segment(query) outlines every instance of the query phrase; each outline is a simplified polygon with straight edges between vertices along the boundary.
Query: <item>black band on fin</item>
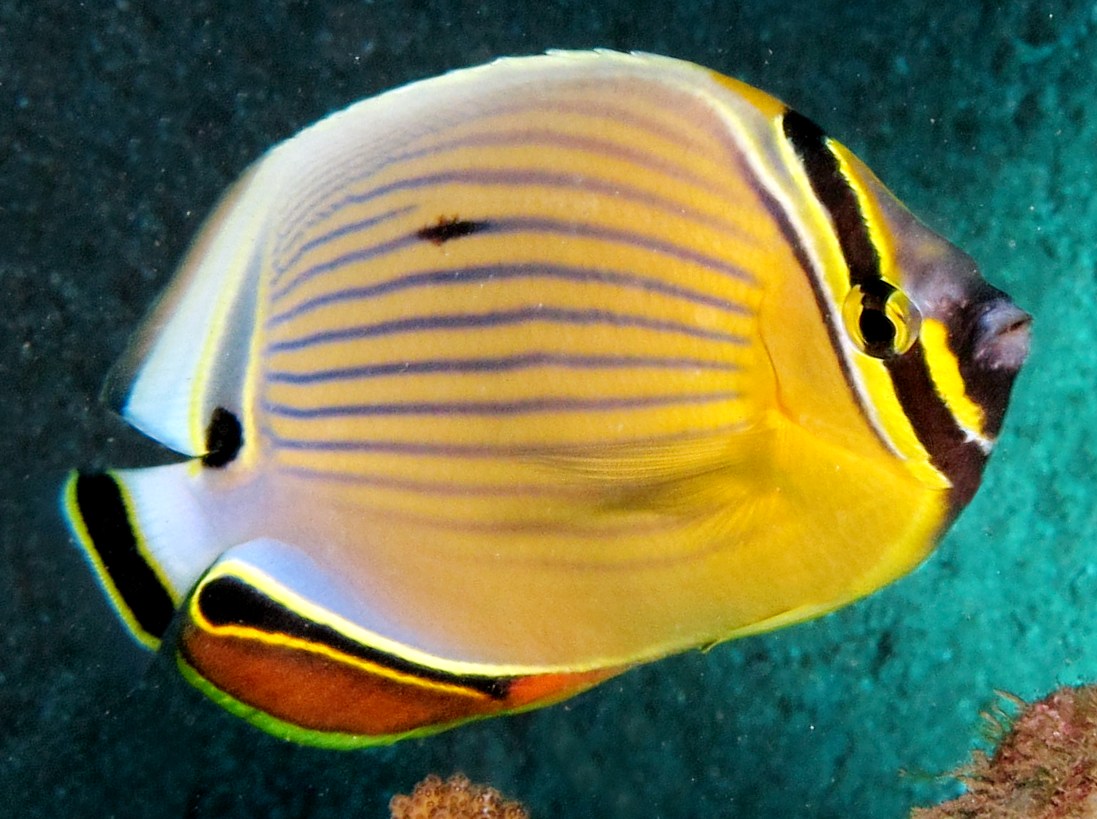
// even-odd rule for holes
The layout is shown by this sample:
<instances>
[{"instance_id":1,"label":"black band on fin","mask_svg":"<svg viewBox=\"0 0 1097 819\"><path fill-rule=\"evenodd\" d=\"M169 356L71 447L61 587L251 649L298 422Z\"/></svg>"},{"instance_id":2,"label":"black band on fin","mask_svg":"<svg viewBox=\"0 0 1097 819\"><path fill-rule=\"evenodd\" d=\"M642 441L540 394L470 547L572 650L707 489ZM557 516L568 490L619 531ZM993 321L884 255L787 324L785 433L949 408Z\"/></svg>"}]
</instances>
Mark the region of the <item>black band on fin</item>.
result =
<instances>
[{"instance_id":1,"label":"black band on fin","mask_svg":"<svg viewBox=\"0 0 1097 819\"><path fill-rule=\"evenodd\" d=\"M202 616L213 626L239 625L267 633L283 634L326 646L347 655L359 658L380 666L426 679L472 689L495 699L505 699L509 688L507 679L454 674L414 663L353 640L332 627L303 617L240 578L227 575L206 582L198 592L197 604Z\"/></svg>"},{"instance_id":2,"label":"black band on fin","mask_svg":"<svg viewBox=\"0 0 1097 819\"><path fill-rule=\"evenodd\" d=\"M81 474L76 477L75 490L76 504L90 541L89 548L93 548L119 598L117 602L128 608L136 624L147 633L157 638L163 637L174 615L175 606L170 595L142 553L135 528L117 481L110 473Z\"/></svg>"}]
</instances>

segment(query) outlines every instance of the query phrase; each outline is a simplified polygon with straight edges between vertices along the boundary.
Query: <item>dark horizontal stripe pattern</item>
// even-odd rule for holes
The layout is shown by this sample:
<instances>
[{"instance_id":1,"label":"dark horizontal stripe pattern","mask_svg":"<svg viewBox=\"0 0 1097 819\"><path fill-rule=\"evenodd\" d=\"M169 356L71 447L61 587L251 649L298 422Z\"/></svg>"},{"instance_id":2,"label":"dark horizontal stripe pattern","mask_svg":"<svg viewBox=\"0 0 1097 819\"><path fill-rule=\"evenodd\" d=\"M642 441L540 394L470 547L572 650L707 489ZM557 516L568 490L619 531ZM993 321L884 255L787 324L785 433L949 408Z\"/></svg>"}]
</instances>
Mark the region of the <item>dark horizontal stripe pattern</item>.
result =
<instances>
[{"instance_id":1,"label":"dark horizontal stripe pattern","mask_svg":"<svg viewBox=\"0 0 1097 819\"><path fill-rule=\"evenodd\" d=\"M534 136L530 128L501 128L496 120L525 112L544 115L579 115L599 124L598 133L611 133L622 124L656 136L681 150L700 149L691 131L679 129L638 113L637 109L606 102L596 105L570 100L556 100L546 109L544 102L516 104L504 101L496 109L475 112L479 129L469 136L433 141L424 146L401 151L389 157L379 157L365 152L358 158L327 173L321 173L307 191L295 197L295 206L285 214L282 226L278 231L275 258L280 258L283 248L294 245L303 233L355 201L355 197L347 197L342 192L394 167L472 147L526 146ZM560 147L568 146L628 160L672 176L680 176L683 171L658 157L636 151L632 146L605 139L585 139L581 145L564 131L539 129L541 144L555 144ZM708 180L694 176L683 180L704 186Z\"/></svg>"},{"instance_id":2,"label":"dark horizontal stripe pattern","mask_svg":"<svg viewBox=\"0 0 1097 819\"><path fill-rule=\"evenodd\" d=\"M505 401L469 401L361 404L311 407L295 407L268 401L264 403L264 410L274 415L292 418L312 419L351 416L448 415L505 415L529 413L607 411L673 405L703 404L731 401L740 397L739 393L729 391L713 393L586 398L547 396Z\"/></svg>"},{"instance_id":3,"label":"dark horizontal stripe pattern","mask_svg":"<svg viewBox=\"0 0 1097 819\"><path fill-rule=\"evenodd\" d=\"M485 328L530 322L540 322L569 325L588 325L597 324L621 327L632 327L677 334L735 345L745 345L749 341L741 335L637 315L621 314L599 309L580 310L530 306L513 310L501 310L482 313L417 316L380 322L373 324L315 333L297 338L272 343L268 348L269 353L287 352L327 344L373 338L398 333Z\"/></svg>"},{"instance_id":4,"label":"dark horizontal stripe pattern","mask_svg":"<svg viewBox=\"0 0 1097 819\"><path fill-rule=\"evenodd\" d=\"M569 455L590 454L591 447L585 442L560 442L531 446L502 445L486 442L471 444L430 443L419 440L375 439L326 439L308 440L281 435L268 425L263 428L263 434L277 449L334 453L392 454L407 456L470 459L551 459ZM642 451L695 438L697 433L690 432L617 440L614 445L632 451ZM734 422L715 426L705 431L710 436L729 436L743 431L744 424Z\"/></svg>"},{"instance_id":5,"label":"dark horizontal stripe pattern","mask_svg":"<svg viewBox=\"0 0 1097 819\"><path fill-rule=\"evenodd\" d=\"M381 156L340 156L341 169L308 187L279 223L271 258L276 274L263 319L264 380L258 399L262 434L283 466L301 479L338 482L329 489L352 506L380 503L401 514L451 517L455 525L500 532L494 518L517 514L523 492L546 497L583 485L565 465L551 462L572 441L580 452L634 441L641 454L647 439L735 427L749 411L743 391L762 354L751 322L766 272L756 261L771 256L772 227L734 163L736 147L722 118L688 94L682 107L699 115L687 123L666 113L664 102L678 92L640 82L636 93L587 105L586 90L556 94L551 102L499 99L468 118L462 111L445 114L456 127L419 132ZM440 492L456 500L449 512L429 508ZM506 464L508 458L540 457L547 462ZM466 226L450 236L442 225ZM468 459L487 471L468 471Z\"/></svg>"},{"instance_id":6,"label":"dark horizontal stripe pattern","mask_svg":"<svg viewBox=\"0 0 1097 819\"><path fill-rule=\"evenodd\" d=\"M346 473L303 467L290 466L284 469L286 474L309 481L326 481L413 493L461 497L511 498L518 496L551 497L559 499L583 499L591 494L586 486L563 486L545 482L538 484L509 482L505 484L491 484L469 481L459 483L442 480L418 480L377 473L358 472Z\"/></svg>"},{"instance_id":7,"label":"dark horizontal stripe pattern","mask_svg":"<svg viewBox=\"0 0 1097 819\"><path fill-rule=\"evenodd\" d=\"M396 193L454 185L510 187L541 187L575 191L578 186L574 176L556 172L522 168L502 169L494 168L439 172L407 178L379 186L363 193L347 196L331 207L330 217L351 206L366 204ZM669 217L692 221L710 228L727 232L734 231L733 222L685 209L681 203L620 181L585 179L581 185L584 192L641 204L664 213ZM304 255L338 238L368 230L415 209L411 207L403 207L343 225L305 242L287 258L282 260L276 252L273 281L278 287L275 298L279 298L294 287L293 283L280 286L285 273L293 269Z\"/></svg>"},{"instance_id":8,"label":"dark horizontal stripe pattern","mask_svg":"<svg viewBox=\"0 0 1097 819\"><path fill-rule=\"evenodd\" d=\"M750 272L723 259L697 251L679 244L655 238L633 231L567 220L530 217L492 219L480 235L514 235L529 234L570 239L592 239L652 252L678 261L697 265L747 284L757 284L756 277ZM272 291L271 298L276 302L281 301L301 285L314 278L351 265L365 265L389 254L422 242L416 230L408 234L381 241L306 268Z\"/></svg>"},{"instance_id":9,"label":"dark horizontal stripe pattern","mask_svg":"<svg viewBox=\"0 0 1097 819\"><path fill-rule=\"evenodd\" d=\"M543 352L492 358L464 359L442 359L423 361L391 362L312 371L303 373L272 371L267 375L270 383L307 384L329 381L351 380L399 375L450 373L504 372L537 368L602 369L643 368L701 370L733 372L742 368L731 362L712 361L695 358L662 358L650 356L585 356L556 354Z\"/></svg>"},{"instance_id":10,"label":"dark horizontal stripe pattern","mask_svg":"<svg viewBox=\"0 0 1097 819\"><path fill-rule=\"evenodd\" d=\"M282 277L301 257L338 239L351 235L365 232L414 213L418 208L414 204L397 208L393 208L366 218L358 219L334 228L323 234L300 244L290 259L276 262L271 284L277 285Z\"/></svg>"},{"instance_id":11,"label":"dark horizontal stripe pattern","mask_svg":"<svg viewBox=\"0 0 1097 819\"><path fill-rule=\"evenodd\" d=\"M442 268L406 274L393 279L334 291L304 301L291 308L272 314L267 326L274 327L323 307L351 301L363 301L421 287L460 285L514 279L548 279L583 284L603 284L660 294L738 315L748 315L747 308L735 302L682 285L662 281L651 277L594 267L522 263L511 265L495 264L456 268Z\"/></svg>"}]
</instances>

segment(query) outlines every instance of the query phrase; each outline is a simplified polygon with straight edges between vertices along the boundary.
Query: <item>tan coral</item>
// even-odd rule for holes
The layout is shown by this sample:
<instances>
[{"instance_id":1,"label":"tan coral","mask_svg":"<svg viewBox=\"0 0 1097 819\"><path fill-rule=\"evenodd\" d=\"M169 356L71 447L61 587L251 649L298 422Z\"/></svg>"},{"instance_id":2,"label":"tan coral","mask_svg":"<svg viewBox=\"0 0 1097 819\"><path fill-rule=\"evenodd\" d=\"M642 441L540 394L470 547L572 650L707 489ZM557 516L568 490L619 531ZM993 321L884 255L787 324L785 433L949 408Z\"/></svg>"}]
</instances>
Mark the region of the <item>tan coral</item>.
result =
<instances>
[{"instance_id":1,"label":"tan coral","mask_svg":"<svg viewBox=\"0 0 1097 819\"><path fill-rule=\"evenodd\" d=\"M1011 697L1006 698L1024 707L1002 738L992 755L976 752L970 765L955 774L966 784L969 791L956 799L929 809L916 809L912 814L913 819L953 819L979 817L995 817L999 819L1097 819L1097 685L1075 688L1063 687L1037 703L1026 705ZM999 715L989 717L992 723L1002 728L1004 711L999 710Z\"/></svg>"},{"instance_id":2,"label":"tan coral","mask_svg":"<svg viewBox=\"0 0 1097 819\"><path fill-rule=\"evenodd\" d=\"M398 794L390 800L391 819L529 819L529 814L520 803L505 799L495 788L474 784L464 774L455 774L444 781L437 775L431 774L419 783L410 795Z\"/></svg>"}]
</instances>

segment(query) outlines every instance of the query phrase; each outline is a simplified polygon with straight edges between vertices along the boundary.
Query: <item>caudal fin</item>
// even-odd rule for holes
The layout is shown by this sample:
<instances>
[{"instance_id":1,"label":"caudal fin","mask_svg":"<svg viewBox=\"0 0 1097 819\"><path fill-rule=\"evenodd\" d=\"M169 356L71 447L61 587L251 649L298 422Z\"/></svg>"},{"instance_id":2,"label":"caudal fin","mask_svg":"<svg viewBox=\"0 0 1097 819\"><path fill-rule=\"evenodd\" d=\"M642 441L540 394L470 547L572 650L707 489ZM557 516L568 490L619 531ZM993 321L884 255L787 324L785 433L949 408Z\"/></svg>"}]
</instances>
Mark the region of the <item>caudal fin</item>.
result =
<instances>
[{"instance_id":1,"label":"caudal fin","mask_svg":"<svg viewBox=\"0 0 1097 819\"><path fill-rule=\"evenodd\" d=\"M119 616L135 640L155 651L188 591L225 546L215 541L203 511L201 495L190 476L191 462L145 469L113 470L100 473L70 472L63 489L61 503L67 523Z\"/></svg>"}]
</instances>

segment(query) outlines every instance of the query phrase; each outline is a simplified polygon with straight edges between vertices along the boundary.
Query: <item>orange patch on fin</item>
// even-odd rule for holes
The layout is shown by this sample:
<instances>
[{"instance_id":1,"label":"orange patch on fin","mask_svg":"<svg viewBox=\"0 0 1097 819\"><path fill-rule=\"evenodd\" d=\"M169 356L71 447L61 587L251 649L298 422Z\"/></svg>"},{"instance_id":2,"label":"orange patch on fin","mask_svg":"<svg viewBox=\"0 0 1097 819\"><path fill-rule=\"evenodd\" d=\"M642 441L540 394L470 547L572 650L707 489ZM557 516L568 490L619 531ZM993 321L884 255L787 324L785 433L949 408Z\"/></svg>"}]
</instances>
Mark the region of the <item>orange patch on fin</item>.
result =
<instances>
[{"instance_id":1,"label":"orange patch on fin","mask_svg":"<svg viewBox=\"0 0 1097 819\"><path fill-rule=\"evenodd\" d=\"M499 679L499 697L461 684L462 677L454 677L453 684L376 666L374 670L357 658L347 657L344 663L332 655L289 644L270 643L239 636L219 635L188 624L181 635L182 658L213 686L241 702L285 722L313 731L382 737L423 730L440 729L469 720L553 703L579 693L624 669L619 668L571 674L550 674Z\"/></svg>"},{"instance_id":2,"label":"orange patch on fin","mask_svg":"<svg viewBox=\"0 0 1097 819\"><path fill-rule=\"evenodd\" d=\"M626 670L623 666L584 672L543 674L511 678L507 699L510 710L546 706L574 696Z\"/></svg>"}]
</instances>

